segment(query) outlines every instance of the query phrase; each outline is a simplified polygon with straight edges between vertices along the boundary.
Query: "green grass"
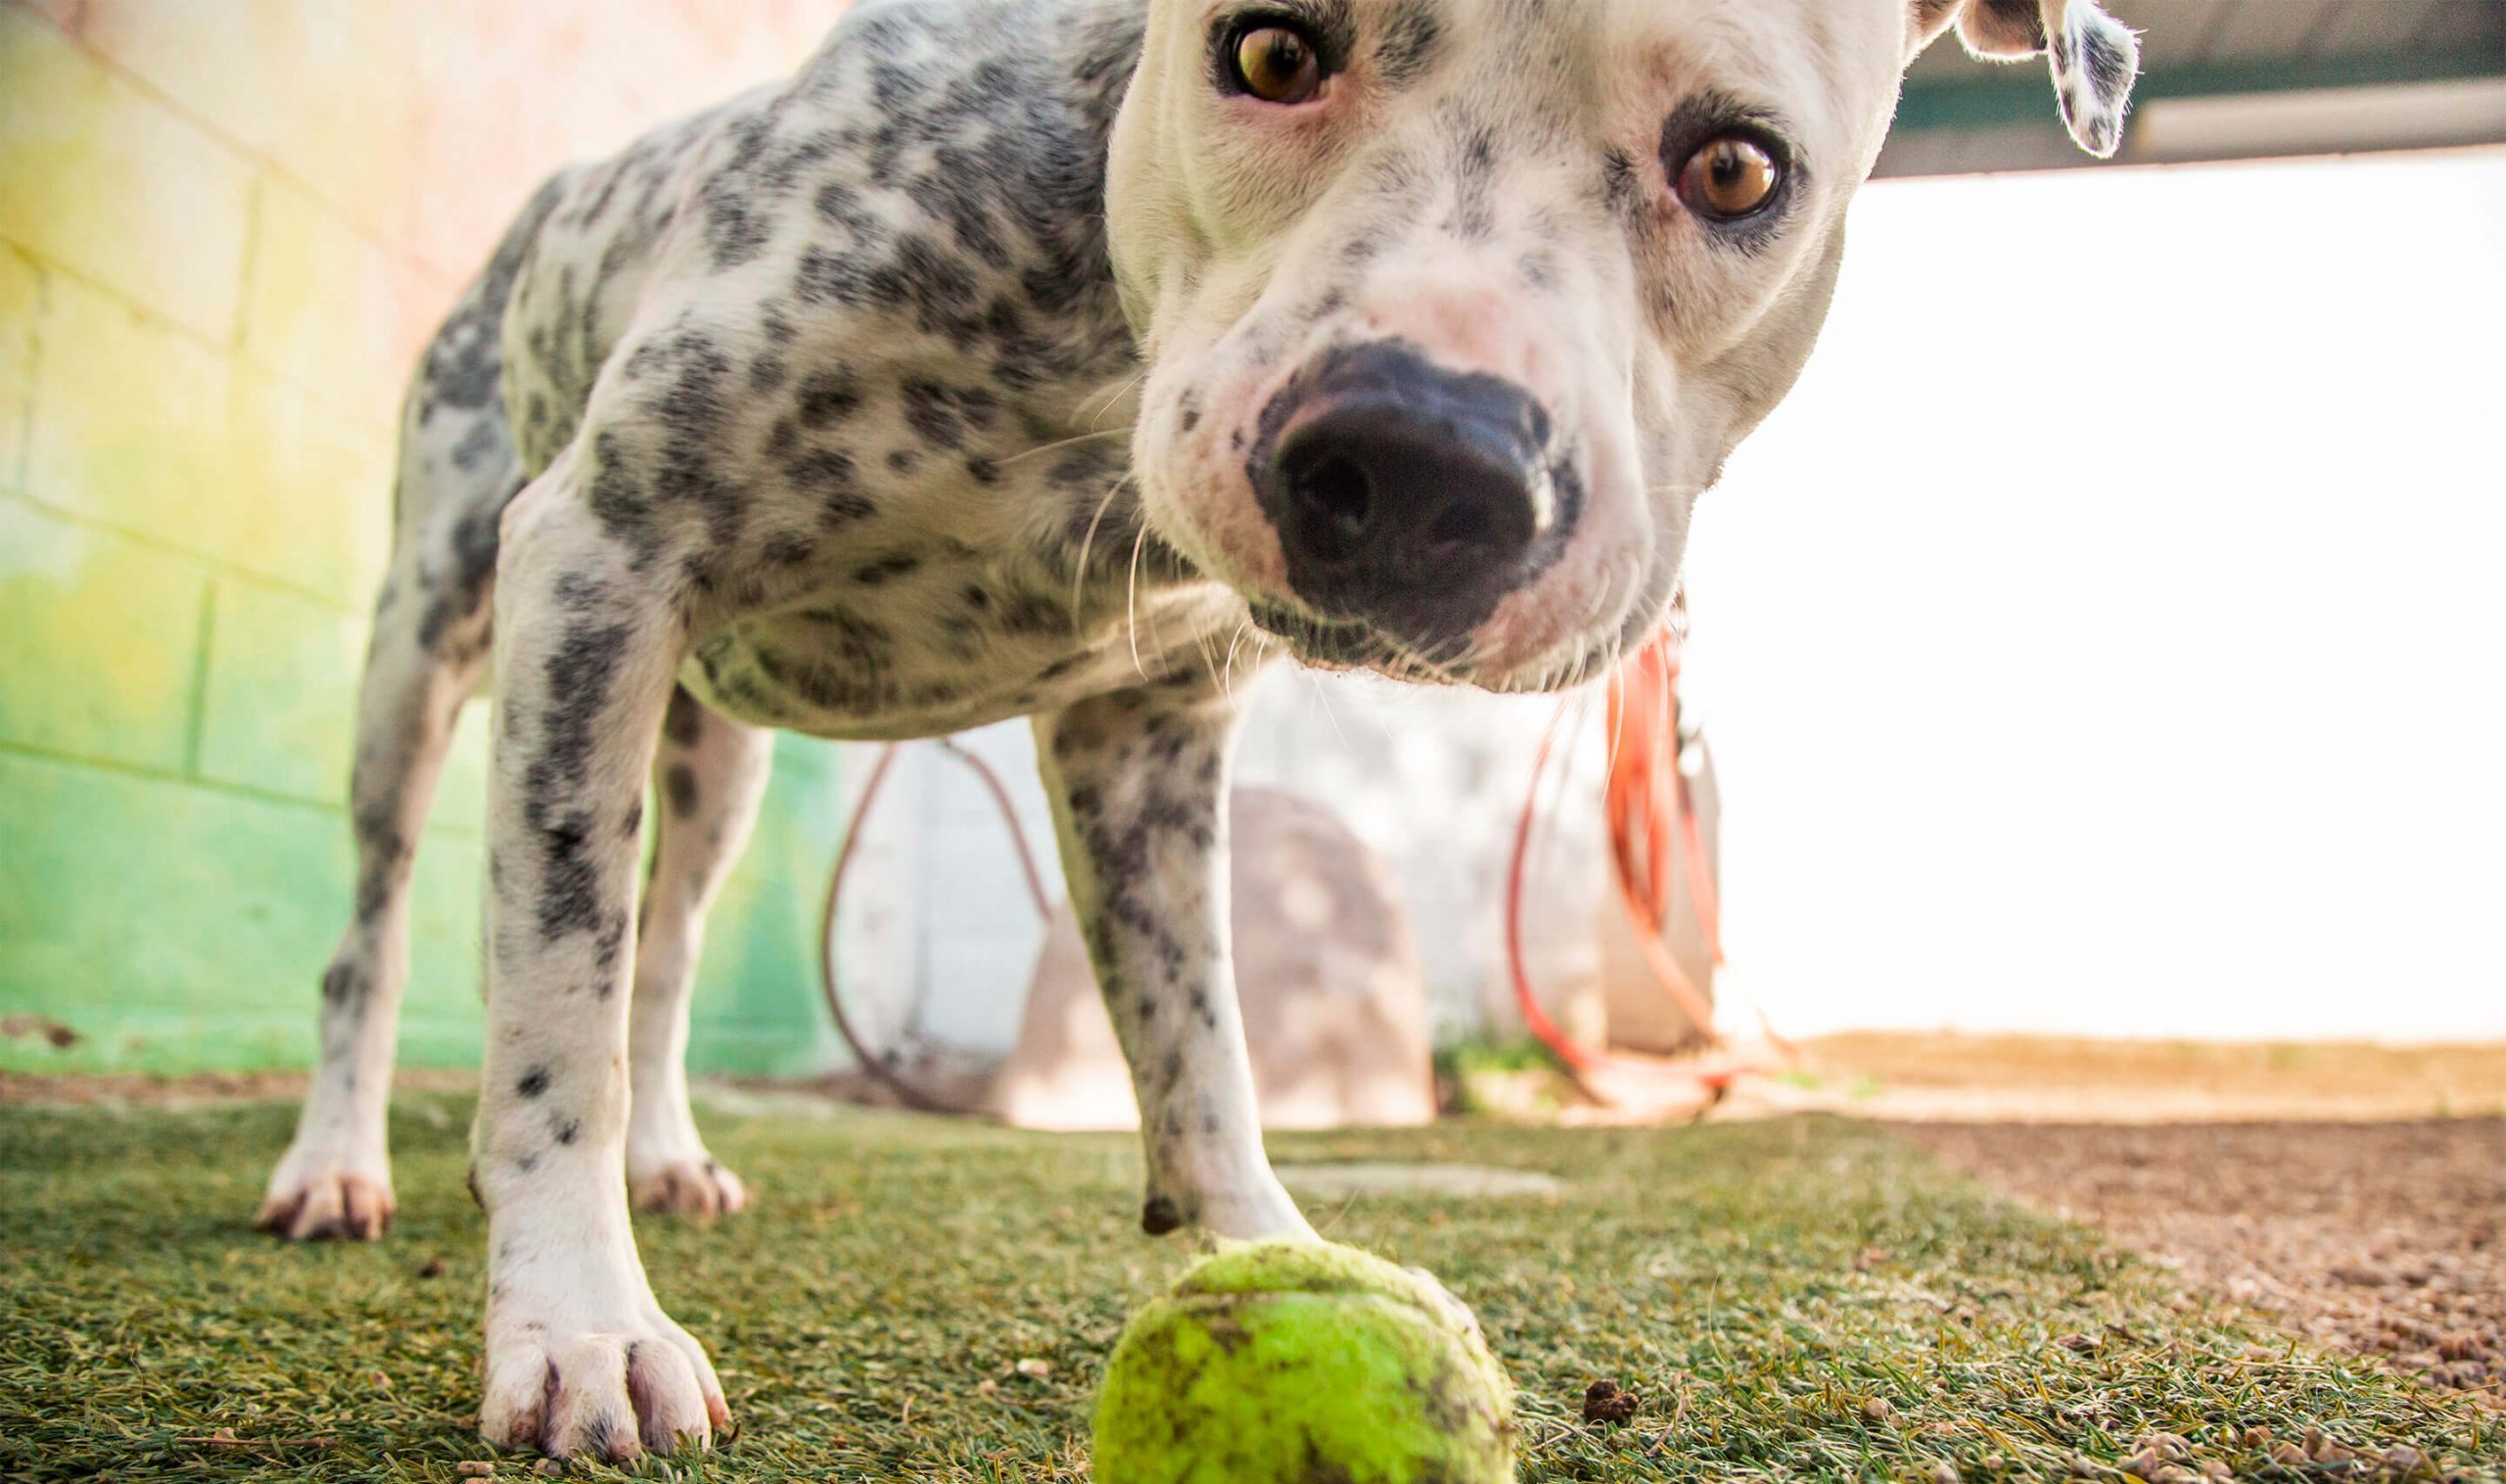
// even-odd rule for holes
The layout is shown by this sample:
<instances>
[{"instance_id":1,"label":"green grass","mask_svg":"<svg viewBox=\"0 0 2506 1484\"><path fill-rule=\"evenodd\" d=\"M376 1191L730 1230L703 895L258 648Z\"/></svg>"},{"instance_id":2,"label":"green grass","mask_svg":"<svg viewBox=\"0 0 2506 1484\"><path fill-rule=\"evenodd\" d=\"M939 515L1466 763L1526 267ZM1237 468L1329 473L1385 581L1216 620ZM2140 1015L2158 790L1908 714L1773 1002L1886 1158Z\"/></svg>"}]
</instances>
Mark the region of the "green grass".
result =
<instances>
[{"instance_id":1,"label":"green grass","mask_svg":"<svg viewBox=\"0 0 2506 1484\"><path fill-rule=\"evenodd\" d=\"M2089 1234L1991 1201L1868 1127L1808 1121L1654 1132L1561 1132L1475 1126L1276 1140L1279 1160L1461 1160L1547 1172L1567 1182L1563 1196L1462 1200L1379 1194L1314 1210L1328 1233L1429 1268L1475 1307L1522 1391L1526 1479L1922 1479L1946 1461L1970 1478L2061 1478L2079 1455L2113 1465L2136 1434L2163 1429L2253 1479L2344 1476L2270 1463L2268 1448L2313 1423L2371 1455L2409 1443L2460 1477L2492 1478L2506 1448L2501 1418L2249 1326L2235 1312L2182 1299L2154 1269L2106 1254ZM472 1431L484 1224L463 1189L465 1100L434 1095L396 1105L398 1227L383 1245L291 1248L245 1226L293 1112L265 1104L184 1112L0 1108L0 1478L452 1480L458 1461L490 1457ZM1138 1159L1128 1137L1050 1137L850 1110L825 1119L712 1117L715 1146L763 1195L760 1209L711 1230L645 1220L642 1250L664 1304L713 1349L741 1429L711 1459L647 1461L646 1478L1023 1480L1084 1477L1089 1397L1124 1316L1185 1262L1184 1249L1137 1234ZM1625 1428L1583 1423L1581 1392L1603 1376L1641 1391L1644 1411Z\"/></svg>"}]
</instances>

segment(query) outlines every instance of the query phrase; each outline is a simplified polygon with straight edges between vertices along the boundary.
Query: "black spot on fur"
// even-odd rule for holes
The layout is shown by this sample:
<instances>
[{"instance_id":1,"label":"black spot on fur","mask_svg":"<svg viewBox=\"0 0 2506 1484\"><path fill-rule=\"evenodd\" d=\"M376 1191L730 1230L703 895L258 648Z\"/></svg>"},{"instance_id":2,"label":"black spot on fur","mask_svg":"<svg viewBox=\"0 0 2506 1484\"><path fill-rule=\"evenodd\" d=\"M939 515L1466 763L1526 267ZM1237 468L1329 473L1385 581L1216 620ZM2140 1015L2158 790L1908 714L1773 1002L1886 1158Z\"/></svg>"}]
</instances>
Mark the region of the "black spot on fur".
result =
<instances>
[{"instance_id":1,"label":"black spot on fur","mask_svg":"<svg viewBox=\"0 0 2506 1484\"><path fill-rule=\"evenodd\" d=\"M343 961L334 963L327 968L321 980L321 995L324 1004L331 1006L343 1006L363 998L368 989L368 982L363 972L354 964Z\"/></svg>"},{"instance_id":2,"label":"black spot on fur","mask_svg":"<svg viewBox=\"0 0 2506 1484\"><path fill-rule=\"evenodd\" d=\"M551 1075L548 1068L543 1065L531 1067L516 1083L515 1091L524 1098L535 1098L544 1093L551 1084Z\"/></svg>"},{"instance_id":3,"label":"black spot on fur","mask_svg":"<svg viewBox=\"0 0 2506 1484\"><path fill-rule=\"evenodd\" d=\"M564 805L587 784L589 765L621 654L631 634L624 624L585 624L568 629L545 662L542 675L545 691L537 748L526 769L526 823L537 837L541 858L537 919L542 938L549 940L597 927L602 904L589 815ZM557 594L560 608L570 605L566 580L560 580ZM579 589L570 601L589 602Z\"/></svg>"},{"instance_id":4,"label":"black spot on fur","mask_svg":"<svg viewBox=\"0 0 2506 1484\"><path fill-rule=\"evenodd\" d=\"M701 704L683 689L674 689L664 718L663 730L668 740L681 747L692 746L701 738L705 722L705 715Z\"/></svg>"},{"instance_id":5,"label":"black spot on fur","mask_svg":"<svg viewBox=\"0 0 2506 1484\"><path fill-rule=\"evenodd\" d=\"M2101 28L2093 27L2084 31L2086 71L2094 94L2102 103L2110 105L2126 95L2133 80L2133 66L2130 58L2113 36Z\"/></svg>"},{"instance_id":6,"label":"black spot on fur","mask_svg":"<svg viewBox=\"0 0 2506 1484\"><path fill-rule=\"evenodd\" d=\"M848 371L832 370L813 373L803 382L798 394L796 410L801 425L812 430L823 429L848 417L860 406L861 393L858 382Z\"/></svg>"},{"instance_id":7,"label":"black spot on fur","mask_svg":"<svg viewBox=\"0 0 2506 1484\"><path fill-rule=\"evenodd\" d=\"M1431 0L1402 0L1385 17L1377 52L1377 70L1385 85L1397 89L1413 83L1424 71L1441 36L1441 27Z\"/></svg>"}]
</instances>

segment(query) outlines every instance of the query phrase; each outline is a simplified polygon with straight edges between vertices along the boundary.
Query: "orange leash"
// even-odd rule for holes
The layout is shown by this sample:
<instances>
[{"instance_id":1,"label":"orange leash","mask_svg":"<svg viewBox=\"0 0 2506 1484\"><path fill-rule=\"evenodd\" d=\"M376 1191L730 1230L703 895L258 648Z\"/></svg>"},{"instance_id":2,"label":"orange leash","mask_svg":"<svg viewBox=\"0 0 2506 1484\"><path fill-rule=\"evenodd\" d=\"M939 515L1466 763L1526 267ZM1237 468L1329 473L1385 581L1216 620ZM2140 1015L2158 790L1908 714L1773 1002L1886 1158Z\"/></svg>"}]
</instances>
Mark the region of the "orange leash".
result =
<instances>
[{"instance_id":1,"label":"orange leash","mask_svg":"<svg viewBox=\"0 0 2506 1484\"><path fill-rule=\"evenodd\" d=\"M1607 719L1613 744L1604 795L1604 815L1618 899L1647 970L1714 1051L1726 1058L1718 1064L1681 1065L1618 1055L1578 1044L1547 1014L1533 986L1524 954L1521 922L1526 867L1542 788L1569 710L1562 702L1536 753L1530 788L1517 823L1506 893L1506 937L1514 997L1525 1026L1590 1092L1601 1095L1585 1075L1605 1069L1691 1081L1717 1096L1748 1068L1729 1059L1731 1044L1716 1026L1711 999L1679 964L1663 940L1662 926L1673 907L1674 885L1683 878L1712 964L1724 964L1718 896L1690 779L1679 769L1678 686L1686 628L1684 598L1660 630L1624 660L1607 681Z\"/></svg>"}]
</instances>

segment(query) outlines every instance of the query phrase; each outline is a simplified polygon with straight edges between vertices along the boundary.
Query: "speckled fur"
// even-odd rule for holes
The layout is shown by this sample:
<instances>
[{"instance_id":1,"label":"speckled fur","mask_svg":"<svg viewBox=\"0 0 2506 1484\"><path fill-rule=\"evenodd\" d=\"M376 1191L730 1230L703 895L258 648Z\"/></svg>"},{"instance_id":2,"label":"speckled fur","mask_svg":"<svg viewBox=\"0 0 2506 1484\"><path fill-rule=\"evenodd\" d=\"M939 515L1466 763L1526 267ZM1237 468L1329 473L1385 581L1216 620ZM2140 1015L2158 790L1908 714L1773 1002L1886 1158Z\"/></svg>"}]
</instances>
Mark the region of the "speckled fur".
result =
<instances>
[{"instance_id":1,"label":"speckled fur","mask_svg":"<svg viewBox=\"0 0 2506 1484\"><path fill-rule=\"evenodd\" d=\"M756 817L771 727L847 738L919 737L1032 716L1071 887L1140 1100L1148 1176L1142 1225L1247 1238L1314 1235L1264 1159L1229 955L1224 798L1235 681L1274 653L1498 688L1555 688L1599 672L1668 601L1695 496L1800 370L1834 279L1845 204L1878 151L1904 60L1950 17L1935 0L1300 0L1346 57L1326 99L1292 118L1209 93L1210 10L1157 0L869 0L799 73L553 179L530 204L431 348L407 399L394 549L363 687L353 786L359 875L354 917L322 983L323 1065L261 1215L289 1236L378 1235L392 1214L382 1125L407 945L409 864L458 709L492 670L496 706L487 924L487 1045L470 1179L490 1235L483 1430L492 1442L615 1459L713 1434L728 1414L704 1350L651 1297L628 1227L629 1202L711 1216L747 1199L695 1131L680 1063L704 910ZM1525 465L1558 518L1536 562L1449 646L1424 651L1374 617L1318 611L1281 580L1276 542L1249 489L1283 396L1318 363L1369 344L1524 394L1541 441ZM1799 159L1779 211L1728 231L1688 217L1669 192L1683 147L1733 121L1792 131ZM661 846L639 892L638 844L656 824Z\"/></svg>"}]
</instances>

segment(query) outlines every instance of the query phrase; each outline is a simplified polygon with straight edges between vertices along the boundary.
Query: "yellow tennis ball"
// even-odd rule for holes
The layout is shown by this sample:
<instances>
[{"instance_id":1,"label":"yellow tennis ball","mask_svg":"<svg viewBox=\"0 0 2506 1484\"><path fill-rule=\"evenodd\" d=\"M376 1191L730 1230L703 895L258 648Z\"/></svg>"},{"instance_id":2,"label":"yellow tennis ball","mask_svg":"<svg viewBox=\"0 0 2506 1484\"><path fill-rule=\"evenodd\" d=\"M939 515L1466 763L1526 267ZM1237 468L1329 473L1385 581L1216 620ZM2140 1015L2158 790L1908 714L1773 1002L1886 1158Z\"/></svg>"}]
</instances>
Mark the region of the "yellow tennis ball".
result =
<instances>
[{"instance_id":1,"label":"yellow tennis ball","mask_svg":"<svg viewBox=\"0 0 2506 1484\"><path fill-rule=\"evenodd\" d=\"M1109 1363L1094 1419L1092 1465L1096 1484L1296 1484L1323 1478L1354 1484L1503 1484L1513 1479L1512 1385L1466 1314L1430 1279L1355 1249L1307 1241L1272 1241L1231 1247L1190 1269L1168 1296L1144 1307L1128 1324Z\"/></svg>"}]
</instances>

